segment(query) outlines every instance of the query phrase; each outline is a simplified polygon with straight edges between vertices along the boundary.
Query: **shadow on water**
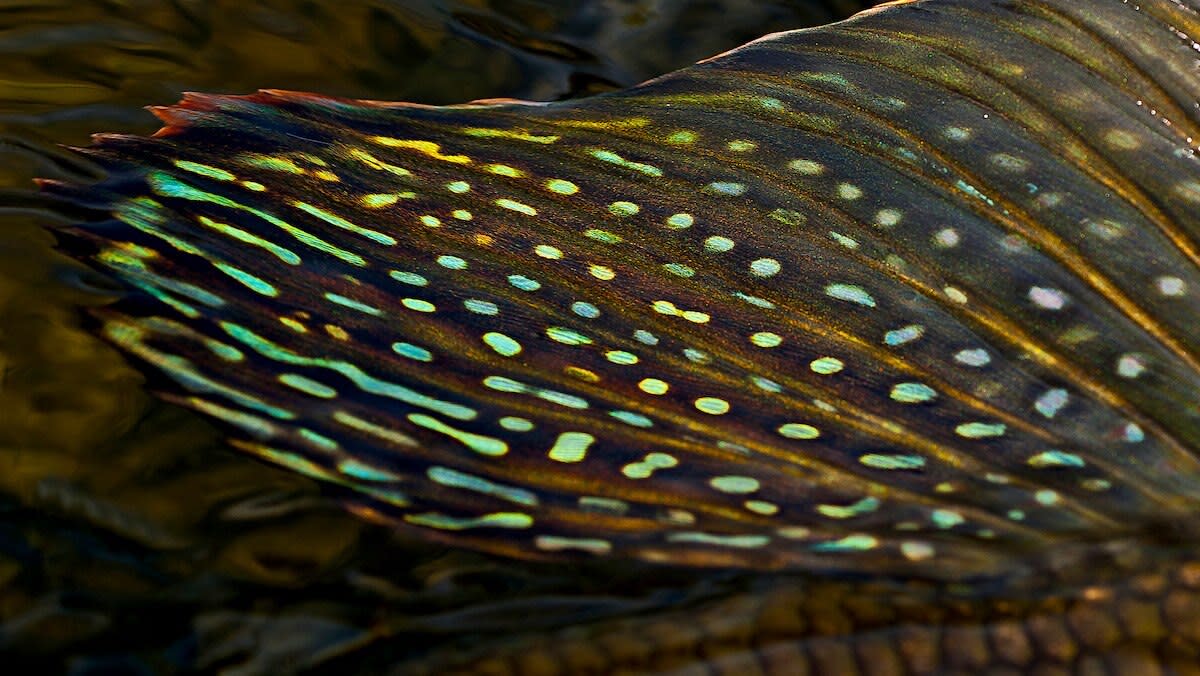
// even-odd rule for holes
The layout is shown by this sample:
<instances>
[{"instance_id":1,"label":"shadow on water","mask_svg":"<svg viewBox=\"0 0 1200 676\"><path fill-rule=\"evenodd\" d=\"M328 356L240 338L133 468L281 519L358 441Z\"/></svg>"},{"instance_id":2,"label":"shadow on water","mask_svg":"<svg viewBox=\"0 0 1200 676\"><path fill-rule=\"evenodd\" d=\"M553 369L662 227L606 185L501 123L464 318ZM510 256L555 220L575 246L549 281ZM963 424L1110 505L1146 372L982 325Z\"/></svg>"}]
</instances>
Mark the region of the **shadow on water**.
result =
<instances>
[{"instance_id":1,"label":"shadow on water","mask_svg":"<svg viewBox=\"0 0 1200 676\"><path fill-rule=\"evenodd\" d=\"M79 308L103 304L106 282L51 253L51 237L38 225L72 216L49 210L29 188L32 177L85 180L97 172L61 145L86 145L91 132L150 133L158 126L141 106L171 103L187 90L244 93L265 86L357 97L443 103L498 96L552 101L627 86L771 32L828 22L869 4L850 0L614 0L574 3L528 0L265 2L166 0L45 0L0 6L0 396L0 649L31 669L93 673L166 673L225 668L237 674L274 673L294 668L372 669L448 642L563 625L706 598L749 583L733 575L608 566L573 568L519 564L397 540L382 529L359 523L338 509L336 496L295 475L226 450L214 430L188 413L157 403L143 390L141 378L114 351L79 328Z\"/></svg>"}]
</instances>

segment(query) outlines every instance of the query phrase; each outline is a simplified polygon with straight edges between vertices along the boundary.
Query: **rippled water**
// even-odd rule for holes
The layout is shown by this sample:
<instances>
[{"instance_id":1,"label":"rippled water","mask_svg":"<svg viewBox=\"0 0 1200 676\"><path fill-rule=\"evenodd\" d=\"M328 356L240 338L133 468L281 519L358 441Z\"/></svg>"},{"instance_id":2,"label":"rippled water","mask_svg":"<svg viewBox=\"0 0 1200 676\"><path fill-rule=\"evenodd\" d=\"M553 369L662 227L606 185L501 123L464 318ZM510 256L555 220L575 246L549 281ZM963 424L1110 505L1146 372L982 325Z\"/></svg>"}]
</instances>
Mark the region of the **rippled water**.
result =
<instances>
[{"instance_id":1,"label":"rippled water","mask_svg":"<svg viewBox=\"0 0 1200 676\"><path fill-rule=\"evenodd\" d=\"M171 103L187 90L243 93L261 87L309 90L345 96L441 103L499 96L551 100L627 86L770 32L826 22L868 4L851 0L786 0L412 1L49 0L0 3L0 205L0 509L0 649L24 668L82 673L167 673L224 668L242 675L302 668L371 672L446 644L465 644L671 604L679 605L742 583L734 576L599 565L584 569L513 563L394 539L387 531L357 522L336 507L337 496L296 475L261 464L226 449L213 429L188 413L153 401L122 357L81 328L81 308L104 302L91 288L105 284L51 252L52 237L39 226L71 216L48 210L30 188L32 177L86 180L95 170L61 145L86 145L91 132L151 133L158 125L142 106Z\"/></svg>"}]
</instances>

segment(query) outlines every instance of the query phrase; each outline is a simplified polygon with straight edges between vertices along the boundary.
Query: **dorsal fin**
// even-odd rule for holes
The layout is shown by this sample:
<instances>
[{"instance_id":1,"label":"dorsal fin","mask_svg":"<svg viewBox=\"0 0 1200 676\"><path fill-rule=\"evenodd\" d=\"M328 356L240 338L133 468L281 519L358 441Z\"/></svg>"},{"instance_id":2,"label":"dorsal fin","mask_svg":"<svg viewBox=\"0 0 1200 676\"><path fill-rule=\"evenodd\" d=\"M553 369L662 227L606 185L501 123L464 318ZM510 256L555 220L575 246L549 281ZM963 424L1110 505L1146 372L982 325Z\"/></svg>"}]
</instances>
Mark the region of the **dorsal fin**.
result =
<instances>
[{"instance_id":1,"label":"dorsal fin","mask_svg":"<svg viewBox=\"0 0 1200 676\"><path fill-rule=\"evenodd\" d=\"M358 491L358 512L432 539L525 557L609 555L694 565L856 570L954 577L1005 570L1027 550L1065 539L1114 537L1194 515L1200 495L1200 180L1196 5L1184 2L922 1L885 6L826 28L779 34L627 91L557 105L499 102L439 108L267 91L248 96L189 95L178 105L153 111L167 124L154 138L106 136L87 151L113 172L96 187L47 184L46 189L112 214L112 221L66 229L65 250L126 282L131 293L100 313L106 337L173 381L166 396L229 425L245 451Z\"/></svg>"}]
</instances>

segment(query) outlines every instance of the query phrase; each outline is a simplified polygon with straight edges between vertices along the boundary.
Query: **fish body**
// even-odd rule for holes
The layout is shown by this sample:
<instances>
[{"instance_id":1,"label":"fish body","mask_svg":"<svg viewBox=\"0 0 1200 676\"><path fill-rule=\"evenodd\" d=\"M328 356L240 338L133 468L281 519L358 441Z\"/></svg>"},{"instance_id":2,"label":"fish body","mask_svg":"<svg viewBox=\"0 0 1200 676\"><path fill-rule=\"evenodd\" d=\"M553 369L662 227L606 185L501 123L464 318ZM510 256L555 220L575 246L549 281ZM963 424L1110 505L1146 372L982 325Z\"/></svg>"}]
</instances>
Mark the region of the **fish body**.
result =
<instances>
[{"instance_id":1,"label":"fish body","mask_svg":"<svg viewBox=\"0 0 1200 676\"><path fill-rule=\"evenodd\" d=\"M552 105L498 100L440 108L268 90L247 96L189 95L178 105L153 110L166 124L153 138L105 136L85 152L111 171L107 180L85 187L46 183L46 190L107 215L107 220L60 230L65 251L122 281L130 292L98 313L101 333L155 373L164 396L228 426L236 446L261 458L348 488L355 512L417 537L529 559L623 558L678 565L847 574L981 587L1043 568L1047 554L1089 543L1192 542L1200 489L1200 198L1199 16L1195 2L919 1L889 4L825 28L778 34L629 90ZM1151 598L1178 617L1196 618L1191 565L1179 553L1150 558L1167 571ZM999 622L990 599L960 618L968 627ZM1063 610L1009 607L1023 621ZM872 624L878 630L912 620L899 611ZM746 596L757 613L770 593ZM971 666L934 659L929 669ZM980 664L1009 664L987 651ZM1195 639L1173 627L1179 646Z\"/></svg>"}]
</instances>

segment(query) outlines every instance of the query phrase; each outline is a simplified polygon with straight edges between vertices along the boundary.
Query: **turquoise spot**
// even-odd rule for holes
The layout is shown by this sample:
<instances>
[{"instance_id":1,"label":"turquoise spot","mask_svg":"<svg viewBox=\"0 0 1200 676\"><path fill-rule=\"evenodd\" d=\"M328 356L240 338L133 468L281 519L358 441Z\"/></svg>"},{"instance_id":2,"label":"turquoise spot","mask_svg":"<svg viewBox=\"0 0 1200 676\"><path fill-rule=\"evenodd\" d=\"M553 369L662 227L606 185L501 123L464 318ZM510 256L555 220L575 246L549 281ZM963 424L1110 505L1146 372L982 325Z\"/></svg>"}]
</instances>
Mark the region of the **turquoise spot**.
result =
<instances>
[{"instance_id":1,"label":"turquoise spot","mask_svg":"<svg viewBox=\"0 0 1200 676\"><path fill-rule=\"evenodd\" d=\"M872 308L876 307L876 302L874 298L862 288L856 285L845 284L841 283L827 285L825 289L827 295L834 298L851 302Z\"/></svg>"},{"instance_id":2,"label":"turquoise spot","mask_svg":"<svg viewBox=\"0 0 1200 676\"><path fill-rule=\"evenodd\" d=\"M572 304L571 308L574 313L582 317L590 319L594 319L599 317L601 313L599 309L593 304L581 301L577 301Z\"/></svg>"},{"instance_id":3,"label":"turquoise spot","mask_svg":"<svg viewBox=\"0 0 1200 676\"><path fill-rule=\"evenodd\" d=\"M572 195L579 192L579 186L570 181L559 179L551 179L545 184L548 189L556 193L566 195Z\"/></svg>"},{"instance_id":4,"label":"turquoise spot","mask_svg":"<svg viewBox=\"0 0 1200 676\"><path fill-rule=\"evenodd\" d=\"M750 268L751 272L756 276L763 277L770 277L779 273L781 269L781 264L777 260L769 258L756 259L751 263Z\"/></svg>"},{"instance_id":5,"label":"turquoise spot","mask_svg":"<svg viewBox=\"0 0 1200 676\"><path fill-rule=\"evenodd\" d=\"M814 372L823 375L830 375L838 373L844 369L844 363L839 359L832 357L822 357L814 360L810 364L810 369Z\"/></svg>"},{"instance_id":6,"label":"turquoise spot","mask_svg":"<svg viewBox=\"0 0 1200 676\"><path fill-rule=\"evenodd\" d=\"M719 194L731 196L738 196L742 195L748 190L744 184L736 182L717 181L709 184L706 189L707 191Z\"/></svg>"},{"instance_id":7,"label":"turquoise spot","mask_svg":"<svg viewBox=\"0 0 1200 676\"><path fill-rule=\"evenodd\" d=\"M884 340L887 345L892 346L898 346L910 342L919 338L924 334L925 330L923 326L919 325L908 325L899 329L888 331L885 335Z\"/></svg>"},{"instance_id":8,"label":"turquoise spot","mask_svg":"<svg viewBox=\"0 0 1200 676\"><path fill-rule=\"evenodd\" d=\"M515 432L527 432L534 429L534 424L530 421L523 418L512 416L507 416L499 419L499 425L504 429Z\"/></svg>"},{"instance_id":9,"label":"turquoise spot","mask_svg":"<svg viewBox=\"0 0 1200 676\"><path fill-rule=\"evenodd\" d=\"M1000 437L1004 435L1006 431L1006 426L1001 423L970 422L958 425L955 430L957 434L966 438L975 439Z\"/></svg>"},{"instance_id":10,"label":"turquoise spot","mask_svg":"<svg viewBox=\"0 0 1200 676\"><path fill-rule=\"evenodd\" d=\"M396 342L391 345L393 351L402 356L411 359L423 362L430 362L434 359L432 353L427 349L405 342Z\"/></svg>"},{"instance_id":11,"label":"turquoise spot","mask_svg":"<svg viewBox=\"0 0 1200 676\"><path fill-rule=\"evenodd\" d=\"M421 299L409 298L402 298L401 303L407 308L418 312L431 313L436 311L436 306L432 303Z\"/></svg>"},{"instance_id":12,"label":"turquoise spot","mask_svg":"<svg viewBox=\"0 0 1200 676\"><path fill-rule=\"evenodd\" d=\"M541 284L537 281L521 275L510 275L508 278L509 283L516 288L521 290L530 292L535 291L541 288Z\"/></svg>"},{"instance_id":13,"label":"turquoise spot","mask_svg":"<svg viewBox=\"0 0 1200 676\"><path fill-rule=\"evenodd\" d=\"M496 332L489 332L483 335L483 341L496 352L502 356L509 357L519 354L523 349L519 342L504 334Z\"/></svg>"},{"instance_id":14,"label":"turquoise spot","mask_svg":"<svg viewBox=\"0 0 1200 676\"><path fill-rule=\"evenodd\" d=\"M330 292L323 295L326 299L336 304L368 314L375 316L383 316L383 311L374 307L335 293Z\"/></svg>"},{"instance_id":15,"label":"turquoise spot","mask_svg":"<svg viewBox=\"0 0 1200 676\"><path fill-rule=\"evenodd\" d=\"M453 193L460 194L468 192L470 189L470 185L463 181L455 181L446 184L446 189Z\"/></svg>"},{"instance_id":16,"label":"turquoise spot","mask_svg":"<svg viewBox=\"0 0 1200 676\"><path fill-rule=\"evenodd\" d=\"M580 462L584 459L589 448L596 438L589 434L581 432L564 432L559 435L548 454L549 458L558 462L569 463L575 463Z\"/></svg>"},{"instance_id":17,"label":"turquoise spot","mask_svg":"<svg viewBox=\"0 0 1200 676\"><path fill-rule=\"evenodd\" d=\"M424 414L411 413L406 416L411 423L419 426L445 435L455 439L472 450L480 454L494 457L505 455L509 450L507 444L499 439L471 433L450 426L433 417Z\"/></svg>"},{"instance_id":18,"label":"turquoise spot","mask_svg":"<svg viewBox=\"0 0 1200 676\"><path fill-rule=\"evenodd\" d=\"M258 277L233 266L224 263L214 262L213 265L225 274L259 294L270 297L278 297L278 290L272 285Z\"/></svg>"},{"instance_id":19,"label":"turquoise spot","mask_svg":"<svg viewBox=\"0 0 1200 676\"><path fill-rule=\"evenodd\" d=\"M494 316L499 314L499 309L496 304L488 301L477 299L468 299L463 301L464 308L473 313L489 316Z\"/></svg>"},{"instance_id":20,"label":"turquoise spot","mask_svg":"<svg viewBox=\"0 0 1200 676\"><path fill-rule=\"evenodd\" d=\"M618 410L608 412L611 417L631 426L645 429L653 427L653 421L644 415L628 411Z\"/></svg>"},{"instance_id":21,"label":"turquoise spot","mask_svg":"<svg viewBox=\"0 0 1200 676\"><path fill-rule=\"evenodd\" d=\"M852 504L846 506L822 504L817 506L817 511L823 515L832 518L841 519L845 519L873 512L877 510L881 503L876 497L868 496Z\"/></svg>"},{"instance_id":22,"label":"turquoise spot","mask_svg":"<svg viewBox=\"0 0 1200 676\"><path fill-rule=\"evenodd\" d=\"M764 348L771 348L779 346L783 343L782 337L777 334L770 332L759 332L754 334L750 337L750 341L756 346Z\"/></svg>"},{"instance_id":23,"label":"turquoise spot","mask_svg":"<svg viewBox=\"0 0 1200 676\"><path fill-rule=\"evenodd\" d=\"M466 269L468 265L466 261L460 257L448 255L442 255L437 258L437 263L442 266L449 269L458 270Z\"/></svg>"},{"instance_id":24,"label":"turquoise spot","mask_svg":"<svg viewBox=\"0 0 1200 676\"><path fill-rule=\"evenodd\" d=\"M236 179L236 175L222 169L208 165L184 160L176 160L172 163L180 169L211 178L222 181L231 181Z\"/></svg>"},{"instance_id":25,"label":"turquoise spot","mask_svg":"<svg viewBox=\"0 0 1200 676\"><path fill-rule=\"evenodd\" d=\"M813 544L811 548L815 551L822 552L834 552L865 551L875 548L878 544L878 540L873 536L862 534L853 534L837 540Z\"/></svg>"},{"instance_id":26,"label":"turquoise spot","mask_svg":"<svg viewBox=\"0 0 1200 676\"><path fill-rule=\"evenodd\" d=\"M1040 453L1032 457L1027 461L1029 465L1039 468L1054 467L1070 467L1081 468L1086 465L1085 461L1077 455L1056 450L1053 450Z\"/></svg>"},{"instance_id":27,"label":"turquoise spot","mask_svg":"<svg viewBox=\"0 0 1200 676\"><path fill-rule=\"evenodd\" d=\"M616 216L625 217L636 215L640 211L640 207L634 203L626 201L617 201L609 204L609 211Z\"/></svg>"},{"instance_id":28,"label":"turquoise spot","mask_svg":"<svg viewBox=\"0 0 1200 676\"><path fill-rule=\"evenodd\" d=\"M763 547L770 542L770 537L763 535L723 535L689 531L668 534L667 539L670 542L709 545L726 547L750 549Z\"/></svg>"},{"instance_id":29,"label":"turquoise spot","mask_svg":"<svg viewBox=\"0 0 1200 676\"><path fill-rule=\"evenodd\" d=\"M961 524L966 520L957 512L950 510L939 509L933 511L931 515L932 522L939 528L944 529L948 529Z\"/></svg>"},{"instance_id":30,"label":"turquoise spot","mask_svg":"<svg viewBox=\"0 0 1200 676\"><path fill-rule=\"evenodd\" d=\"M380 232L358 226L341 217L309 204L301 201L292 202L298 209L317 217L328 223L385 245L391 246L397 243L396 239Z\"/></svg>"},{"instance_id":31,"label":"turquoise spot","mask_svg":"<svg viewBox=\"0 0 1200 676\"><path fill-rule=\"evenodd\" d=\"M421 275L410 272L393 270L389 272L389 277L406 284L422 287L428 285L428 280Z\"/></svg>"},{"instance_id":32,"label":"turquoise spot","mask_svg":"<svg viewBox=\"0 0 1200 676\"><path fill-rule=\"evenodd\" d=\"M539 503L536 495L528 490L496 483L483 478L468 474L446 467L435 466L429 468L426 473L431 480L441 485L475 492L528 506L535 506Z\"/></svg>"},{"instance_id":33,"label":"turquoise spot","mask_svg":"<svg viewBox=\"0 0 1200 676\"><path fill-rule=\"evenodd\" d=\"M685 229L692 226L694 223L694 218L692 215L685 213L676 213L667 218L666 222L668 226L673 229Z\"/></svg>"},{"instance_id":34,"label":"turquoise spot","mask_svg":"<svg viewBox=\"0 0 1200 676\"><path fill-rule=\"evenodd\" d=\"M752 477L730 475L713 477L709 482L712 487L722 492L736 494L746 494L758 491L761 485L759 481Z\"/></svg>"},{"instance_id":35,"label":"turquoise spot","mask_svg":"<svg viewBox=\"0 0 1200 676\"><path fill-rule=\"evenodd\" d=\"M549 327L546 331L546 335L553 340L560 343L573 346L580 345L592 344L592 339L576 331L562 327Z\"/></svg>"},{"instance_id":36,"label":"turquoise spot","mask_svg":"<svg viewBox=\"0 0 1200 676\"><path fill-rule=\"evenodd\" d=\"M819 429L811 425L798 423L788 423L781 426L777 429L778 433L785 438L801 440L809 440L819 438L820 434Z\"/></svg>"},{"instance_id":37,"label":"turquoise spot","mask_svg":"<svg viewBox=\"0 0 1200 676\"><path fill-rule=\"evenodd\" d=\"M279 382L305 393L315 397L327 399L336 397L338 393L335 389L324 384L298 374L290 373L285 373L278 377Z\"/></svg>"},{"instance_id":38,"label":"turquoise spot","mask_svg":"<svg viewBox=\"0 0 1200 676\"><path fill-rule=\"evenodd\" d=\"M330 451L335 451L339 449L338 443L336 441L309 429L304 428L300 428L297 433L307 441L323 449Z\"/></svg>"},{"instance_id":39,"label":"turquoise spot","mask_svg":"<svg viewBox=\"0 0 1200 676\"><path fill-rule=\"evenodd\" d=\"M937 395L936 391L924 384L911 382L898 384L893 387L890 395L891 399L901 403L920 403L927 402L935 398Z\"/></svg>"}]
</instances>

